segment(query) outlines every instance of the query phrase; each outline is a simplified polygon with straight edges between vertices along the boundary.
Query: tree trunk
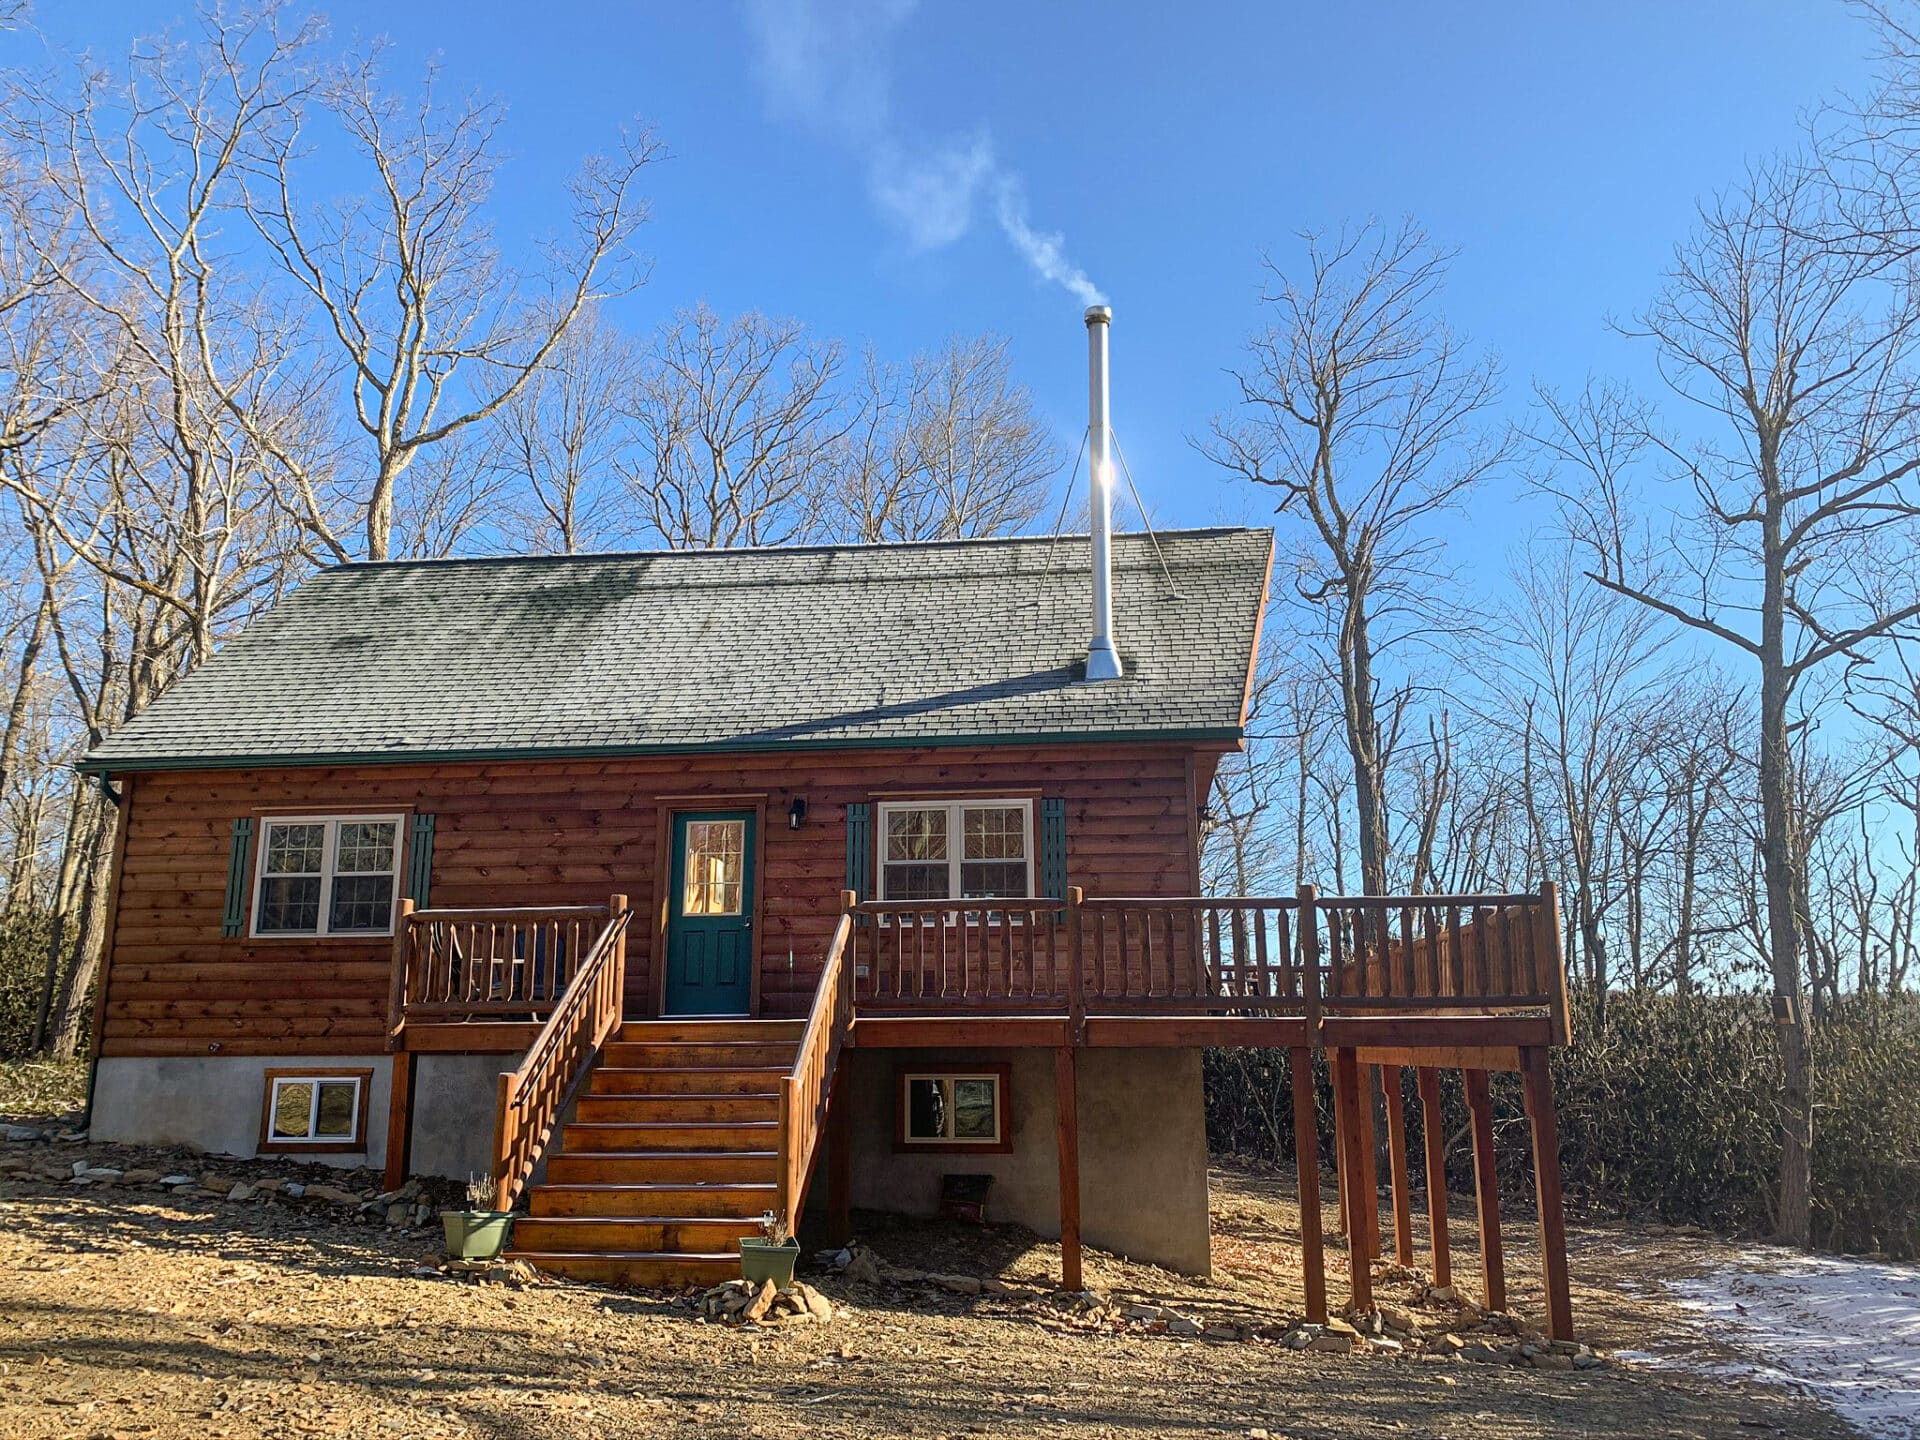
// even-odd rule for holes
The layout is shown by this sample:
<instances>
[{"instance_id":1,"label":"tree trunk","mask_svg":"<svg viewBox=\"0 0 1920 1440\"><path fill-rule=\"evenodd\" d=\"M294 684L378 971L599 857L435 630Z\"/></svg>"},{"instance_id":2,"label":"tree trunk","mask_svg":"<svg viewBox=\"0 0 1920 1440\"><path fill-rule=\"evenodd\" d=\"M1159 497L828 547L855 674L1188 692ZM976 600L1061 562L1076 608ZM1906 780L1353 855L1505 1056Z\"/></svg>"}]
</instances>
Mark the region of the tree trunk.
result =
<instances>
[{"instance_id":1,"label":"tree trunk","mask_svg":"<svg viewBox=\"0 0 1920 1440\"><path fill-rule=\"evenodd\" d=\"M1770 502L1764 523L1760 720L1758 774L1762 813L1761 853L1773 995L1782 1064L1781 1147L1776 1219L1776 1237L1789 1244L1805 1247L1810 1237L1810 1158L1812 1141L1811 1060L1805 1031L1799 954L1802 926L1796 903L1800 890L1796 872L1803 859L1796 835L1789 714L1792 680L1785 657L1786 566L1782 543L1784 506Z\"/></svg>"},{"instance_id":2,"label":"tree trunk","mask_svg":"<svg viewBox=\"0 0 1920 1440\"><path fill-rule=\"evenodd\" d=\"M83 1037L82 1024L102 955L104 901L111 878L112 853L117 817L104 805L93 829L78 921L74 934L73 958L60 992L46 1050L55 1059L71 1059L79 1054Z\"/></svg>"},{"instance_id":3,"label":"tree trunk","mask_svg":"<svg viewBox=\"0 0 1920 1440\"><path fill-rule=\"evenodd\" d=\"M1379 749L1380 738L1375 710L1371 644L1365 578L1352 575L1347 586L1347 604L1340 631L1341 676L1344 720L1354 771L1356 810L1363 893L1371 895L1387 894L1386 858L1387 848L1384 790Z\"/></svg>"}]
</instances>

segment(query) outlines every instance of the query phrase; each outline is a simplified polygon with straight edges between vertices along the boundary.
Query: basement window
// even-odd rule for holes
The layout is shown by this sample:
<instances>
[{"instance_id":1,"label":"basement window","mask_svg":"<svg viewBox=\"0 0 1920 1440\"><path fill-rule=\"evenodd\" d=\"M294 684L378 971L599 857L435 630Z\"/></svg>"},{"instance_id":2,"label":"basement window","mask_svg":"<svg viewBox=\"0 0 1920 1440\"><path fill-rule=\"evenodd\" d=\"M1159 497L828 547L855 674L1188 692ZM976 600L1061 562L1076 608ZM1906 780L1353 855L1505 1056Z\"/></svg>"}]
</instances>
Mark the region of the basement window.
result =
<instances>
[{"instance_id":1,"label":"basement window","mask_svg":"<svg viewBox=\"0 0 1920 1440\"><path fill-rule=\"evenodd\" d=\"M372 1071L315 1071L269 1070L266 1075L263 1115L259 1148L264 1151L358 1151L364 1149L365 1116Z\"/></svg>"},{"instance_id":2,"label":"basement window","mask_svg":"<svg viewBox=\"0 0 1920 1440\"><path fill-rule=\"evenodd\" d=\"M899 1072L897 1144L901 1150L1006 1152L1012 1148L1006 1112L1009 1067L1003 1065L956 1069L912 1068Z\"/></svg>"},{"instance_id":3,"label":"basement window","mask_svg":"<svg viewBox=\"0 0 1920 1440\"><path fill-rule=\"evenodd\" d=\"M966 898L1028 898L1033 892L1032 800L970 800L941 804L921 802L883 804L879 809L882 835L881 898L890 901Z\"/></svg>"},{"instance_id":4,"label":"basement window","mask_svg":"<svg viewBox=\"0 0 1920 1440\"><path fill-rule=\"evenodd\" d=\"M254 931L255 936L390 935L400 855L400 816L271 817L263 822L255 886Z\"/></svg>"}]
</instances>

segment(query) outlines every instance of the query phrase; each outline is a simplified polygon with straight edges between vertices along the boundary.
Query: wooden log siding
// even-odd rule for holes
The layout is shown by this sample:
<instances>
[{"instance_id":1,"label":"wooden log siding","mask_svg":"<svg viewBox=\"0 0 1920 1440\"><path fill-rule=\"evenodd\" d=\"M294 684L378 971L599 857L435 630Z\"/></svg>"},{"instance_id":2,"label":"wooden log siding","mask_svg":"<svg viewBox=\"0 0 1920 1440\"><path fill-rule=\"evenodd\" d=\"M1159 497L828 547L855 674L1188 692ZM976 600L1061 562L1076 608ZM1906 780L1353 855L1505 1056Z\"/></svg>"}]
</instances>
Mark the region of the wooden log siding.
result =
<instances>
[{"instance_id":1,"label":"wooden log siding","mask_svg":"<svg viewBox=\"0 0 1920 1440\"><path fill-rule=\"evenodd\" d=\"M661 795L676 805L697 796L763 795L760 948L762 1013L795 1018L808 1012L846 882L846 806L899 795L1039 793L1064 800L1069 876L1091 894L1172 895L1192 888L1193 816L1188 813L1188 746L1107 745L902 749L426 765L404 764L144 774L129 822L100 1053L107 1056L206 1054L372 1054L384 1051L392 958L390 937L260 939L222 934L233 821L246 815L409 808L435 816L430 899L434 909L602 904L613 890L633 895L636 913L628 936L627 1014L650 1014L655 992L654 947L665 892L657 883ZM799 795L810 807L800 830L787 829L787 807Z\"/></svg>"}]
</instances>

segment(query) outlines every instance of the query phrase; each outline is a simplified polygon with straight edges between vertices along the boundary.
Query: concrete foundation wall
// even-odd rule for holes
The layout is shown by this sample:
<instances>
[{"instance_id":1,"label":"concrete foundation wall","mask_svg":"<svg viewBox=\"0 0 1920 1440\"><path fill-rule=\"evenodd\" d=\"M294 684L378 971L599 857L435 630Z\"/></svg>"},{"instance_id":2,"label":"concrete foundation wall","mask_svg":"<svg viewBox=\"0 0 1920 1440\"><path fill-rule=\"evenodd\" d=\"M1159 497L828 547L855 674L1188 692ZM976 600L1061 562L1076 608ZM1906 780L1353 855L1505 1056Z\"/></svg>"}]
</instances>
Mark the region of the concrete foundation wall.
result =
<instances>
[{"instance_id":1,"label":"concrete foundation wall","mask_svg":"<svg viewBox=\"0 0 1920 1440\"><path fill-rule=\"evenodd\" d=\"M492 1174L492 1150L499 1074L518 1063L518 1056L495 1054L425 1054L418 1056L413 1093L414 1119L409 1173L464 1179Z\"/></svg>"},{"instance_id":2,"label":"concrete foundation wall","mask_svg":"<svg viewBox=\"0 0 1920 1440\"><path fill-rule=\"evenodd\" d=\"M388 1056L307 1057L210 1056L157 1058L109 1057L98 1062L89 1132L94 1140L157 1146L185 1146L211 1154L248 1158L257 1154L265 1094L265 1072L270 1069L372 1071L367 1100L364 1150L299 1157L316 1162L349 1168L381 1163L384 1155L391 1064Z\"/></svg>"},{"instance_id":3,"label":"concrete foundation wall","mask_svg":"<svg viewBox=\"0 0 1920 1440\"><path fill-rule=\"evenodd\" d=\"M936 1214L944 1173L988 1173L995 1177L988 1207L991 1220L1021 1224L1046 1237L1060 1234L1053 1053L1050 1048L947 1050L855 1050L842 1059L851 1065L852 1206L909 1215ZM1190 1274L1211 1273L1206 1152L1200 1051L1170 1049L1081 1049L1078 1073L1082 1238L1089 1245ZM1011 1153L897 1153L895 1072L901 1064L1009 1064ZM816 1173L809 1203L825 1204L825 1174Z\"/></svg>"},{"instance_id":4,"label":"concrete foundation wall","mask_svg":"<svg viewBox=\"0 0 1920 1440\"><path fill-rule=\"evenodd\" d=\"M189 1147L211 1154L250 1158L257 1154L267 1069L352 1070L371 1069L363 1151L291 1157L348 1168L384 1164L392 1062L390 1057L226 1057L106 1058L99 1062L90 1130L94 1139L131 1144ZM498 1074L514 1064L514 1057L492 1054L431 1054L418 1056L414 1095L415 1116L410 1173L461 1179L490 1173Z\"/></svg>"}]
</instances>

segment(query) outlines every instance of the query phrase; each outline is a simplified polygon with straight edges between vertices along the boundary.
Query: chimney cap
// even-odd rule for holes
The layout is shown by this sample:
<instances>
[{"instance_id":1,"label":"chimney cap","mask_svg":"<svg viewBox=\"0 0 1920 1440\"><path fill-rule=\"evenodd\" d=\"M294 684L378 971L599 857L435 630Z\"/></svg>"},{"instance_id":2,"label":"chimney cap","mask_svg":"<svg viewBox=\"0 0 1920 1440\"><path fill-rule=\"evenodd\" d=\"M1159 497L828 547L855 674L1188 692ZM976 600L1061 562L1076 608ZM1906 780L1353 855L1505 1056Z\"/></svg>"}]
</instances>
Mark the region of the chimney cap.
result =
<instances>
[{"instance_id":1,"label":"chimney cap","mask_svg":"<svg viewBox=\"0 0 1920 1440\"><path fill-rule=\"evenodd\" d=\"M1112 318L1112 308L1104 303L1087 307L1084 313L1084 321L1088 326L1111 323Z\"/></svg>"}]
</instances>

